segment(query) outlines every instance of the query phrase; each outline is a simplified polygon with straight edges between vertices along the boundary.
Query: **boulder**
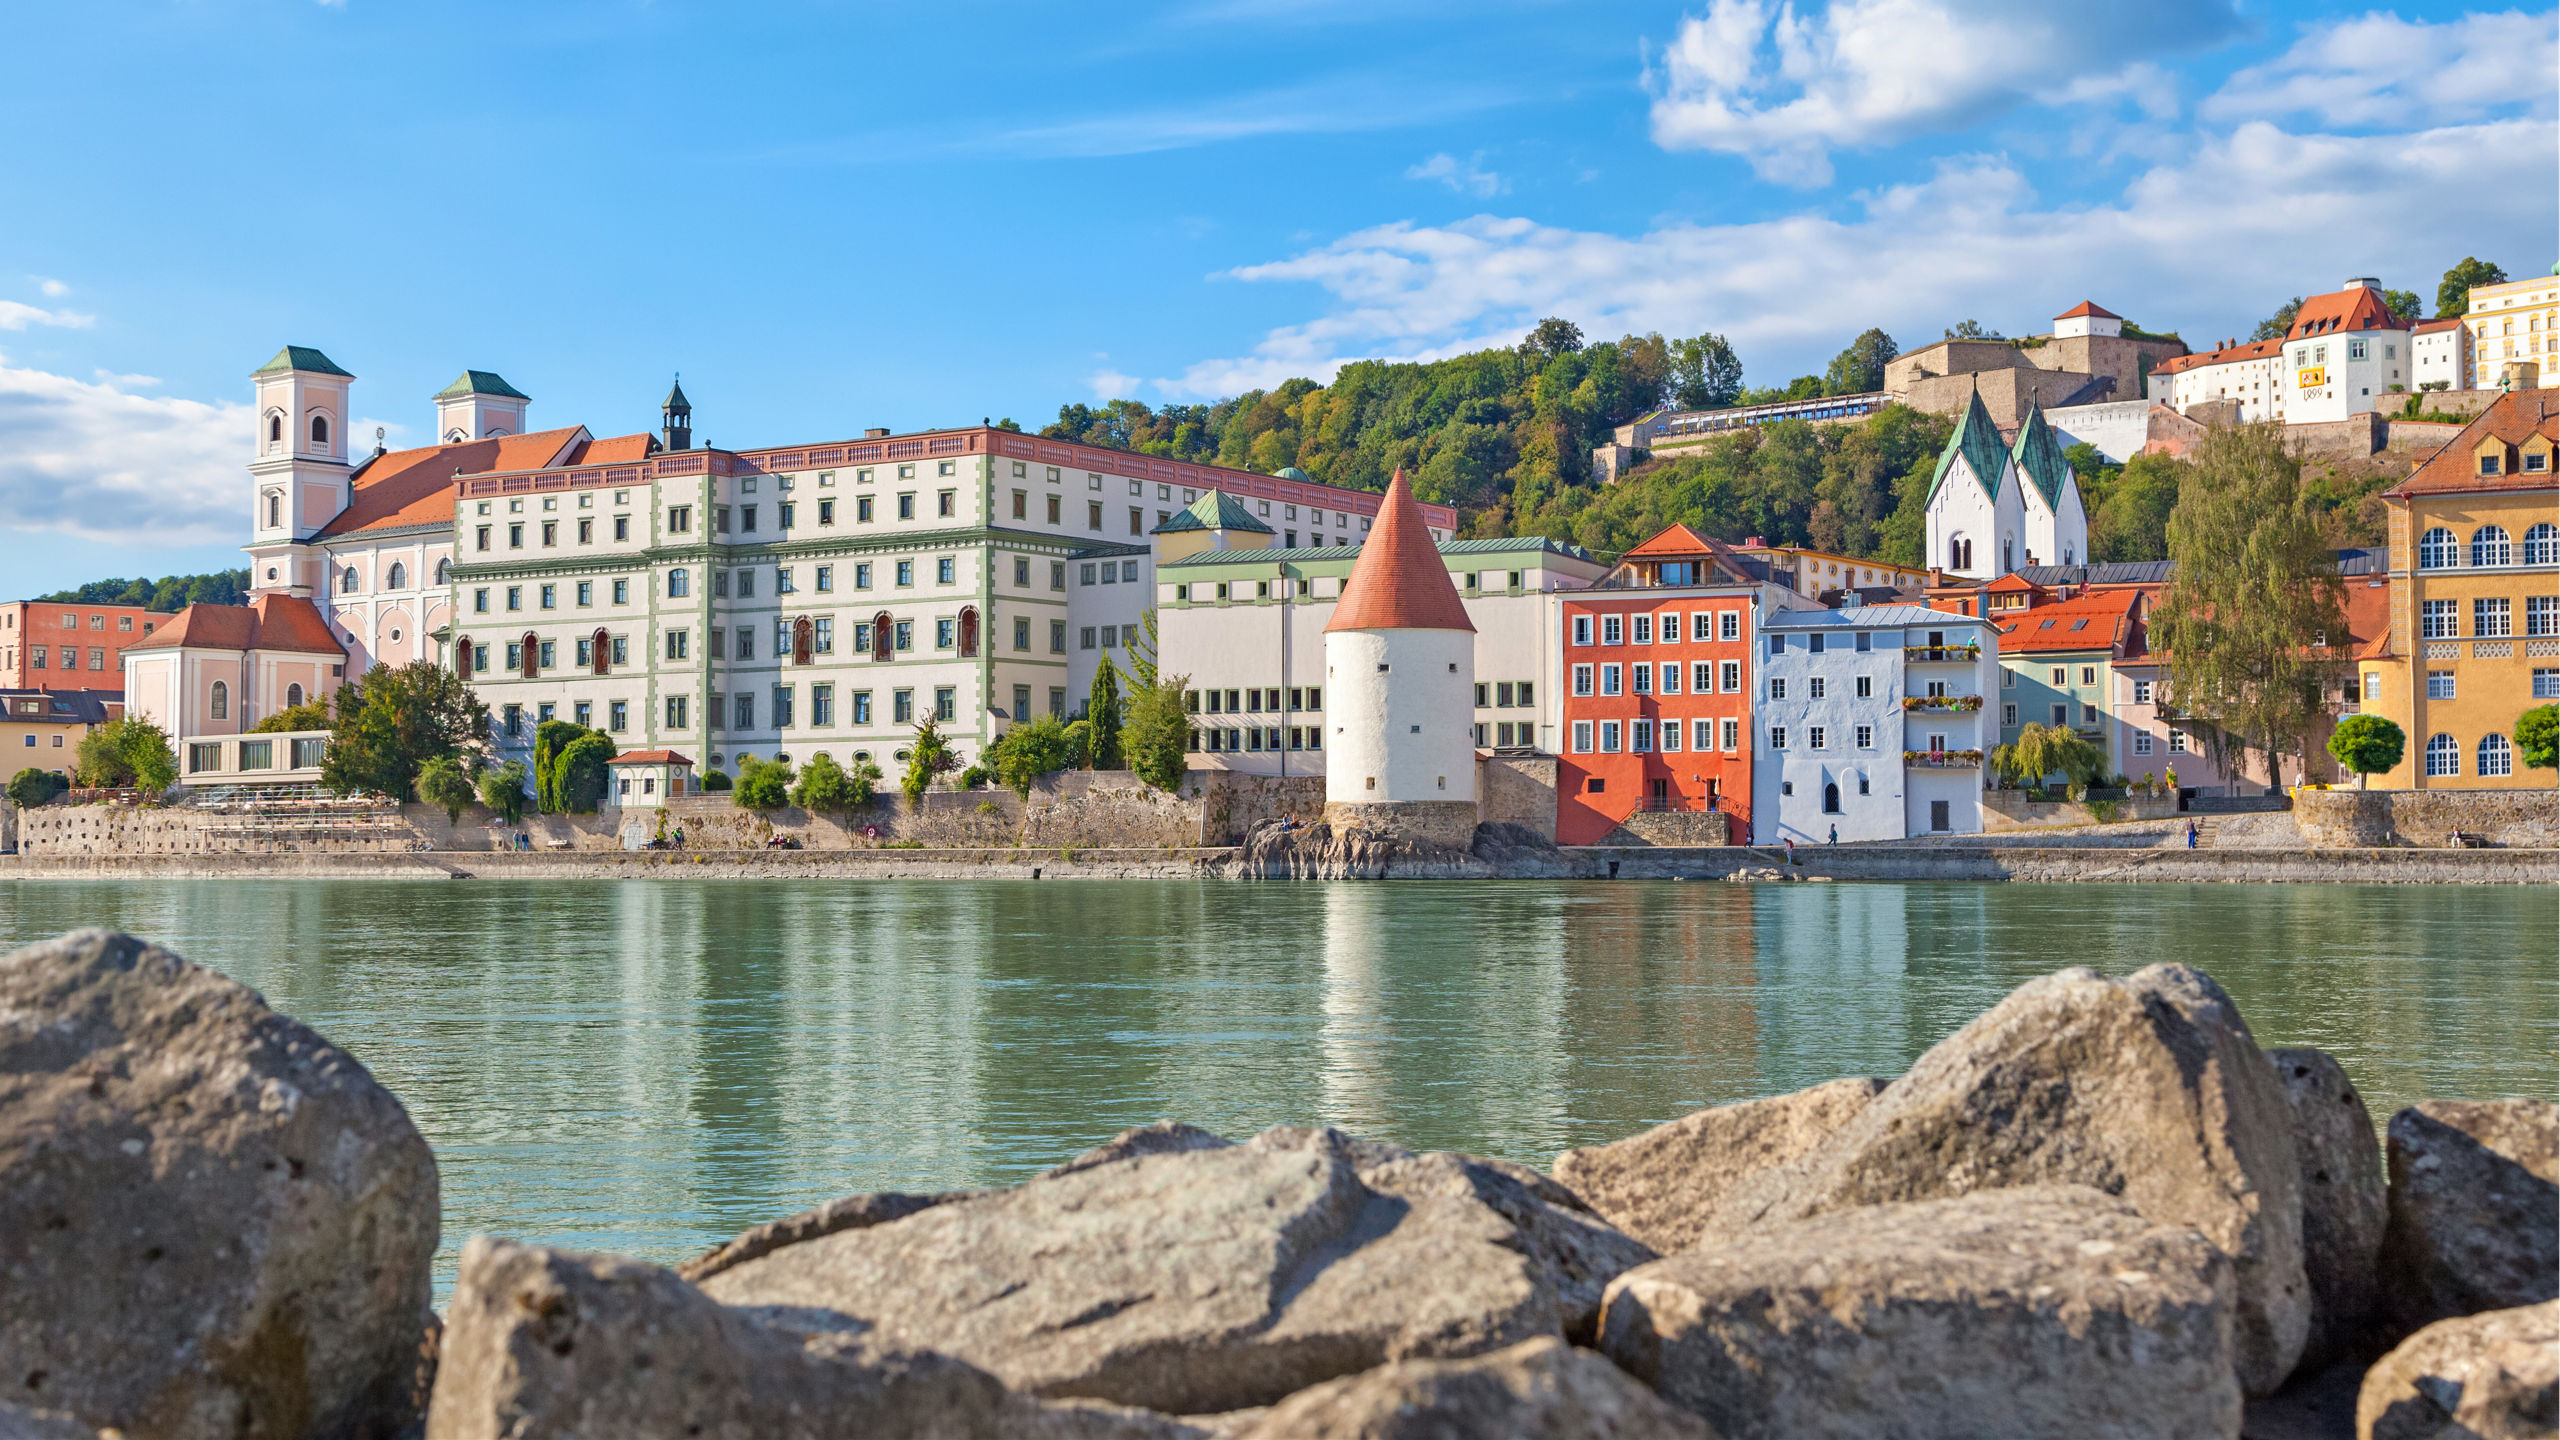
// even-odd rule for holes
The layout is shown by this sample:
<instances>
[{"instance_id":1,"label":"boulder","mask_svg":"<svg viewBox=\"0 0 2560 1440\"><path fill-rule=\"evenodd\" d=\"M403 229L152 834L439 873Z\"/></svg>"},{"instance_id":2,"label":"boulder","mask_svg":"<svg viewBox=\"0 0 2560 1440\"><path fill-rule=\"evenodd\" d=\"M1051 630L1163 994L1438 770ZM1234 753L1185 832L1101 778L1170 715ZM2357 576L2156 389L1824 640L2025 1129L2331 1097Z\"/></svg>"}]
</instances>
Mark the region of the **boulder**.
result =
<instances>
[{"instance_id":1,"label":"boulder","mask_svg":"<svg viewBox=\"0 0 2560 1440\"><path fill-rule=\"evenodd\" d=\"M2357 1440L2548 1440L2560 1427L2560 1301L2442 1320L2420 1330L2368 1370L2357 1404Z\"/></svg>"},{"instance_id":2,"label":"boulder","mask_svg":"<svg viewBox=\"0 0 2560 1440\"><path fill-rule=\"evenodd\" d=\"M1759 1173L1795 1163L1827 1141L1885 1087L1881 1079L1840 1079L1799 1092L1704 1109L1617 1142L1562 1152L1554 1162L1554 1174L1617 1228L1661 1253L1673 1253L1710 1239L1710 1220L1740 1183Z\"/></svg>"},{"instance_id":3,"label":"boulder","mask_svg":"<svg viewBox=\"0 0 2560 1440\"><path fill-rule=\"evenodd\" d=\"M925 1195L890 1192L868 1193L839 1198L817 1208L752 1228L678 1268L681 1278L694 1283L774 1251L841 1231L885 1224L939 1205L988 1193L983 1191L957 1191Z\"/></svg>"},{"instance_id":4,"label":"boulder","mask_svg":"<svg viewBox=\"0 0 2560 1440\"><path fill-rule=\"evenodd\" d=\"M2339 1063L2325 1052L2310 1048L2284 1048L2268 1052L2293 1113L2296 1157L2302 1184L2302 1240L2310 1306L2310 1327L2302 1364L2312 1368L2349 1354L2374 1311L2378 1294L2377 1264L2388 1207L2381 1151L2370 1115Z\"/></svg>"},{"instance_id":5,"label":"boulder","mask_svg":"<svg viewBox=\"0 0 2560 1440\"><path fill-rule=\"evenodd\" d=\"M1418 1156L1324 1130L1287 1128L1240 1145L1142 1153L917 1213L893 1224L837 1233L782 1249L707 1278L705 1292L729 1305L761 1307L793 1327L861 1331L883 1344L950 1353L1044 1398L1086 1397L1178 1413L1226 1411L1270 1403L1306 1386L1394 1360L1479 1354L1595 1319L1597 1291L1616 1271L1651 1255L1587 1214L1546 1200L1498 1166L1457 1156Z\"/></svg>"},{"instance_id":6,"label":"boulder","mask_svg":"<svg viewBox=\"0 0 2560 1440\"><path fill-rule=\"evenodd\" d=\"M1166 1417L1093 1405L1051 1406L1009 1391L986 1372L941 1354L903 1351L851 1332L797 1332L712 1301L671 1271L638 1262L475 1237L464 1250L447 1318L444 1353L426 1423L426 1440L542 1440L546 1437L700 1437L704 1440L844 1440L883 1435L935 1440L1004 1435L1039 1440L1191 1440L1204 1432Z\"/></svg>"},{"instance_id":7,"label":"boulder","mask_svg":"<svg viewBox=\"0 0 2560 1440\"><path fill-rule=\"evenodd\" d=\"M1609 1288L1599 1341L1602 1353L1731 1440L1890 1435L1906 1440L1981 1436L2182 1440L2238 1434L2242 1403L2233 1358L2233 1269L2228 1256L2189 1226L2151 1223L2122 1201L2086 1187L2023 1187L1979 1192L1953 1199L1880 1205L1784 1224L1668 1257L1621 1275Z\"/></svg>"},{"instance_id":8,"label":"boulder","mask_svg":"<svg viewBox=\"0 0 2560 1440\"><path fill-rule=\"evenodd\" d=\"M1740 1187L1719 1223L1797 1220L1858 1206L1937 1198L2013 1185L2085 1185L2122 1197L2154 1223L2193 1226L2232 1257L2236 1268L2235 1353L2242 1385L2252 1395L2271 1393L2294 1367L2308 1331L2309 1305L2302 1258L2300 1189L2291 1112L2273 1070L2230 998L2209 977L2183 966L2157 964L2120 981L2078 967L2030 982L1929 1051L1813 1154Z\"/></svg>"},{"instance_id":9,"label":"boulder","mask_svg":"<svg viewBox=\"0 0 2560 1440\"><path fill-rule=\"evenodd\" d=\"M2394 1114L2388 1128L2389 1211L2380 1266L2388 1301L2402 1328L2411 1329L2443 1318L2541 1303L2560 1295L2560 1162L2560 1104L2520 1098L2486 1102L2427 1101Z\"/></svg>"},{"instance_id":10,"label":"boulder","mask_svg":"<svg viewBox=\"0 0 2560 1440\"><path fill-rule=\"evenodd\" d=\"M1165 1120L1124 1131L1107 1142L1043 1173L1053 1178L1144 1154L1165 1154L1224 1148L1234 1143L1206 1130L1181 1122Z\"/></svg>"},{"instance_id":11,"label":"boulder","mask_svg":"<svg viewBox=\"0 0 2560 1440\"><path fill-rule=\"evenodd\" d=\"M1451 1440L1455 1437L1539 1437L1543 1440L1711 1440L1712 1433L1702 1421L1669 1405L1604 1359L1544 1336L1488 1355L1462 1360L1423 1360L1395 1363L1299 1391L1232 1435L1232 1440Z\"/></svg>"},{"instance_id":12,"label":"boulder","mask_svg":"<svg viewBox=\"0 0 2560 1440\"><path fill-rule=\"evenodd\" d=\"M402 1107L358 1062L237 983L128 935L89 929L0 958L0 1298L0 1372L0 1402L156 1437L363 1437L392 1435L414 1414L416 1368L427 1325L439 1215L436 1161Z\"/></svg>"}]
</instances>

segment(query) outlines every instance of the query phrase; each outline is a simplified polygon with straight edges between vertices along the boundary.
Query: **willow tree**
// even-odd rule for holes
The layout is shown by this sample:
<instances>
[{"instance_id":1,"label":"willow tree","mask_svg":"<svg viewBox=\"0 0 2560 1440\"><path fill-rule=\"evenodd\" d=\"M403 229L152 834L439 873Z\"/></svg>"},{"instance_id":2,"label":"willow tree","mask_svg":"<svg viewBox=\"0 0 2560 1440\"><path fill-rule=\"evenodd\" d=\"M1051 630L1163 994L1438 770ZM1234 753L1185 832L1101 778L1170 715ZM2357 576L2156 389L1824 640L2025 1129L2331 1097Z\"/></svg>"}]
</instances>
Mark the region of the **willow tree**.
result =
<instances>
[{"instance_id":1,"label":"willow tree","mask_svg":"<svg viewBox=\"0 0 2560 1440\"><path fill-rule=\"evenodd\" d=\"M2347 641L2343 590L2334 555L2302 493L2299 462L2285 449L2281 425L2263 423L2212 430L2197 448L2181 480L2167 535L2172 579L2150 624L2152 648L2169 653L2168 698L2180 712L2206 724L2205 738L2218 767L2254 748L2267 754L2269 776L2279 781L2278 756L2306 754L2323 713L2322 692Z\"/></svg>"}]
</instances>

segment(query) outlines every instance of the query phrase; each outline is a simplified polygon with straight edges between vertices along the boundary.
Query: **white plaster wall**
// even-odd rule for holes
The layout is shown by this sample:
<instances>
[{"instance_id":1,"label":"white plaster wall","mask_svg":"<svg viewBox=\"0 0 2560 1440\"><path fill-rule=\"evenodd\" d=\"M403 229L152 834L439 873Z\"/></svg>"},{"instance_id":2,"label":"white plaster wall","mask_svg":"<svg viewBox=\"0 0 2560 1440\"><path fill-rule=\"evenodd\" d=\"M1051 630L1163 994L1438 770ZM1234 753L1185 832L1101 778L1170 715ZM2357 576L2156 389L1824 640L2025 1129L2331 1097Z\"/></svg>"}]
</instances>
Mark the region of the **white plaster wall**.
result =
<instances>
[{"instance_id":1,"label":"white plaster wall","mask_svg":"<svg viewBox=\"0 0 2560 1440\"><path fill-rule=\"evenodd\" d=\"M2092 444L2109 462L2121 464L2142 450L2148 439L2148 416L2151 400L2130 400L2047 410L2046 417L2064 448L2080 443Z\"/></svg>"},{"instance_id":2,"label":"white plaster wall","mask_svg":"<svg viewBox=\"0 0 2560 1440\"><path fill-rule=\"evenodd\" d=\"M1471 802L1475 799L1475 755L1472 737L1473 636L1454 630L1331 631L1325 638L1327 676L1328 803L1428 801Z\"/></svg>"},{"instance_id":3,"label":"white plaster wall","mask_svg":"<svg viewBox=\"0 0 2560 1440\"><path fill-rule=\"evenodd\" d=\"M1930 500L1927 511L1928 562L1969 578L1994 578L2004 572L1998 567L2001 508L1987 492L1961 454L1954 460L1944 483ZM1973 541L1973 566L1959 570L1949 564L1951 540L1967 537Z\"/></svg>"}]
</instances>

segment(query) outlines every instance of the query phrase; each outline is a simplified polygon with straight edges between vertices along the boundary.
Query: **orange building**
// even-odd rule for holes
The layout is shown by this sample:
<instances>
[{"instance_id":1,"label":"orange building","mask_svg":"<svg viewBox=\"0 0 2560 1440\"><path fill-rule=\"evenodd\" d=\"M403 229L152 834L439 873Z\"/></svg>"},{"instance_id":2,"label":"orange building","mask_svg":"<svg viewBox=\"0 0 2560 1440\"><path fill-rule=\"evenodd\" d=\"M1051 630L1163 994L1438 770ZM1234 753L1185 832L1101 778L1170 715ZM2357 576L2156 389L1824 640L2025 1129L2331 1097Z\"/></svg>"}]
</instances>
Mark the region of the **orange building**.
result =
<instances>
[{"instance_id":1,"label":"orange building","mask_svg":"<svg viewBox=\"0 0 2560 1440\"><path fill-rule=\"evenodd\" d=\"M173 617L136 606L25 601L0 604L0 689L79 690L122 691L122 649L149 635Z\"/></svg>"}]
</instances>

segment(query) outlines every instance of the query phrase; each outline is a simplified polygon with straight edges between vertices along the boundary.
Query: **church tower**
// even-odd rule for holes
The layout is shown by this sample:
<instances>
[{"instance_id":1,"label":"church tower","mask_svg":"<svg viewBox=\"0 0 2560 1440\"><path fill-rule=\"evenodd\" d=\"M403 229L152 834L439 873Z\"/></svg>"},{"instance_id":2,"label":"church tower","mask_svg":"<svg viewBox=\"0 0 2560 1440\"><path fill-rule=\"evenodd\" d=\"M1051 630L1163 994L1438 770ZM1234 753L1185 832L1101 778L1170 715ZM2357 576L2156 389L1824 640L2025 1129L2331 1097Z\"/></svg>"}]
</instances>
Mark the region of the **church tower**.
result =
<instances>
[{"instance_id":1,"label":"church tower","mask_svg":"<svg viewBox=\"0 0 2560 1440\"><path fill-rule=\"evenodd\" d=\"M1334 825L1389 829L1463 849L1470 844L1478 819L1473 713L1475 630L1401 469L1396 472L1324 636L1327 691L1326 819Z\"/></svg>"},{"instance_id":2,"label":"church tower","mask_svg":"<svg viewBox=\"0 0 2560 1440\"><path fill-rule=\"evenodd\" d=\"M662 441L664 449L672 452L692 449L692 407L682 391L679 376L662 405Z\"/></svg>"},{"instance_id":3,"label":"church tower","mask_svg":"<svg viewBox=\"0 0 2560 1440\"><path fill-rule=\"evenodd\" d=\"M438 444L451 444L525 433L526 410L531 400L493 372L467 370L433 398L437 412L436 432Z\"/></svg>"},{"instance_id":4,"label":"church tower","mask_svg":"<svg viewBox=\"0 0 2560 1440\"><path fill-rule=\"evenodd\" d=\"M306 572L301 544L344 510L351 501L351 470L347 457L348 393L354 377L315 348L289 345L254 373L256 442L251 463L253 516L251 585L254 592L312 595L318 577Z\"/></svg>"}]
</instances>

